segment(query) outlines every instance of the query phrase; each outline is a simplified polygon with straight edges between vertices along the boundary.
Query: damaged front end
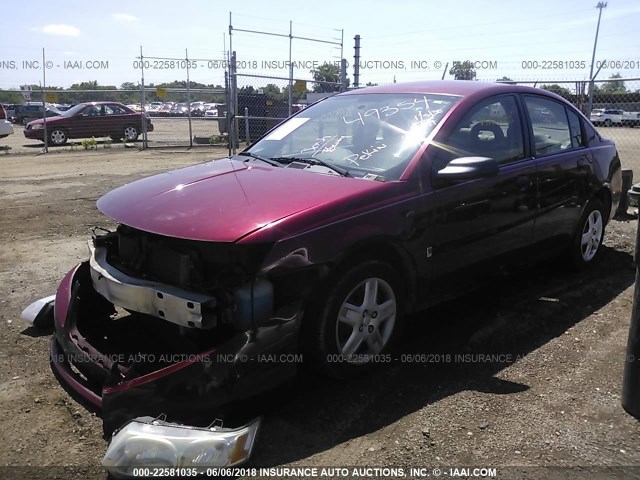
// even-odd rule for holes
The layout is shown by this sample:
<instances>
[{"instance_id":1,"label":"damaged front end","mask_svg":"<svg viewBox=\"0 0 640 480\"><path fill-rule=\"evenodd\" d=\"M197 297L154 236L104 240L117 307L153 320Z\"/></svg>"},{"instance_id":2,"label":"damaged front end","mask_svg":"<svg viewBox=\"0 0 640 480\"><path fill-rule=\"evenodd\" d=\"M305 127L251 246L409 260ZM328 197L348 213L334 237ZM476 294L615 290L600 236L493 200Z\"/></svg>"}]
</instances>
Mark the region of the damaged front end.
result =
<instances>
[{"instance_id":1,"label":"damaged front end","mask_svg":"<svg viewBox=\"0 0 640 480\"><path fill-rule=\"evenodd\" d=\"M105 434L109 436L117 430L105 458L105 466L147 464L159 455L159 461L184 466L193 462L180 451L210 446L209 454L197 456L200 466L236 465L249 457L259 422L250 422L231 429L206 429L214 419L224 419L227 407L267 390L293 377L298 369L296 363L289 361L260 361L264 357L277 358L298 353L298 335L307 285L313 285L322 272L300 254L265 266L263 262L271 246L262 244L246 245L206 242L165 237L121 225L117 231L94 237L90 245L91 257L71 270L60 284L53 303L55 335L52 340L51 357L54 372L64 384L101 411ZM52 301L48 299L39 310L36 304L25 310L24 318L42 318L44 308L52 309ZM124 449L114 447L118 445L132 445ZM116 450L122 458L114 460ZM171 423L157 419L166 417Z\"/></svg>"}]
</instances>

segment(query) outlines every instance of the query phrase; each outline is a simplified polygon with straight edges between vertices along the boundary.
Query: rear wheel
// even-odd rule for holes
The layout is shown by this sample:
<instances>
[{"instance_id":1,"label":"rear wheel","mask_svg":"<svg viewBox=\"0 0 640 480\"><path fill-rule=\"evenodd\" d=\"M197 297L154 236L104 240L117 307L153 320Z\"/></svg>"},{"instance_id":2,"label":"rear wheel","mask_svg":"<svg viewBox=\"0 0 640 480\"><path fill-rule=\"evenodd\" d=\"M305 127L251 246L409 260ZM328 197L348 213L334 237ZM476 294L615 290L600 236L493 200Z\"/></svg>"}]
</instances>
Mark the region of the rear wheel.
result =
<instances>
[{"instance_id":1,"label":"rear wheel","mask_svg":"<svg viewBox=\"0 0 640 480\"><path fill-rule=\"evenodd\" d=\"M387 355L399 336L401 321L401 309L403 298L400 277L394 269L385 263L379 261L369 260L354 266L341 276L333 286L325 291L325 296L322 301L316 303L316 309L310 309L310 318L305 319L303 338L303 349L310 358L314 366L331 376L339 378L347 378L355 376L368 370L377 363L390 361Z\"/></svg>"},{"instance_id":2,"label":"rear wheel","mask_svg":"<svg viewBox=\"0 0 640 480\"><path fill-rule=\"evenodd\" d=\"M55 128L50 132L49 137L50 142L54 145L62 145L66 143L68 138L66 133L63 129Z\"/></svg>"},{"instance_id":3,"label":"rear wheel","mask_svg":"<svg viewBox=\"0 0 640 480\"><path fill-rule=\"evenodd\" d=\"M129 126L124 129L124 138L128 141L134 141L138 139L139 133L136 128L132 126Z\"/></svg>"},{"instance_id":4,"label":"rear wheel","mask_svg":"<svg viewBox=\"0 0 640 480\"><path fill-rule=\"evenodd\" d=\"M572 249L572 261L575 266L580 267L592 263L596 258L601 249L602 241L604 236L605 224L605 214L604 207L601 201L597 199L592 199L588 204L580 220L578 229L574 238Z\"/></svg>"},{"instance_id":5,"label":"rear wheel","mask_svg":"<svg viewBox=\"0 0 640 480\"><path fill-rule=\"evenodd\" d=\"M605 119L604 124L605 127L610 127L612 126L612 122L611 119Z\"/></svg>"}]
</instances>

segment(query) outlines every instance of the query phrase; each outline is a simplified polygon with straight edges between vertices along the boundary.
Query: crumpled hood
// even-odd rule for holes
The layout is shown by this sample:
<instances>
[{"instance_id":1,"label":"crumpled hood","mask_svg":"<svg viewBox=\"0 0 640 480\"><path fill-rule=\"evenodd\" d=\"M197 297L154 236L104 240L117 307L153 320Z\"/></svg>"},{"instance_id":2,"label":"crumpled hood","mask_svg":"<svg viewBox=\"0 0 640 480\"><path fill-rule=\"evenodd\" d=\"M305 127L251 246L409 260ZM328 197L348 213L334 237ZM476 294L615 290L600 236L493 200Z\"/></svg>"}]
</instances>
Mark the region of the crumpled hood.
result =
<instances>
[{"instance_id":1,"label":"crumpled hood","mask_svg":"<svg viewBox=\"0 0 640 480\"><path fill-rule=\"evenodd\" d=\"M247 163L229 159L223 159L193 166L139 180L111 191L98 200L97 205L100 211L120 223L145 231L167 236L196 240L218 242L233 242L257 230L270 227L280 220L307 209L376 188L381 183L363 180L264 165L256 162Z\"/></svg>"}]
</instances>

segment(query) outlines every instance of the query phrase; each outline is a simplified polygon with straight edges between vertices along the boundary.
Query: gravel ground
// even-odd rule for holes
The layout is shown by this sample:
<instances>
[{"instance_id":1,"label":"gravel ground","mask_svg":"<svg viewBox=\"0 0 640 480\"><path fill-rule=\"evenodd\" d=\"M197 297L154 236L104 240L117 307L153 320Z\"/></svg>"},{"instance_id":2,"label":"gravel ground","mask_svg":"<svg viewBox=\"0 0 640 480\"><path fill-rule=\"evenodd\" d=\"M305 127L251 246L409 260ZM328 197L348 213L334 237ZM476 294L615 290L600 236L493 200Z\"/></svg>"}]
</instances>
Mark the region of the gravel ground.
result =
<instances>
[{"instance_id":1,"label":"gravel ground","mask_svg":"<svg viewBox=\"0 0 640 480\"><path fill-rule=\"evenodd\" d=\"M620 393L634 281L632 258L636 224L634 215L610 223L601 258L592 268L580 273L570 272L555 261L517 272L485 288L410 318L406 338L394 360L370 375L347 383L329 381L309 373L255 402L255 410L265 416L252 464L256 466L442 467L446 476L454 476L449 467L475 466L496 468L500 478L636 478L640 464L640 425L621 408ZM48 361L49 335L27 327L19 318L20 311L34 299L52 293L67 270L85 255L90 226L111 224L95 208L95 199L114 187L141 177L223 155L225 151L71 152L45 156L0 156L0 227L4 234L0 255L0 377L0 478L36 478L46 470L20 470L20 466L67 466L65 471L49 469L61 478L106 478L99 465L107 444L102 436L100 419L70 398L52 376Z\"/></svg>"}]
</instances>

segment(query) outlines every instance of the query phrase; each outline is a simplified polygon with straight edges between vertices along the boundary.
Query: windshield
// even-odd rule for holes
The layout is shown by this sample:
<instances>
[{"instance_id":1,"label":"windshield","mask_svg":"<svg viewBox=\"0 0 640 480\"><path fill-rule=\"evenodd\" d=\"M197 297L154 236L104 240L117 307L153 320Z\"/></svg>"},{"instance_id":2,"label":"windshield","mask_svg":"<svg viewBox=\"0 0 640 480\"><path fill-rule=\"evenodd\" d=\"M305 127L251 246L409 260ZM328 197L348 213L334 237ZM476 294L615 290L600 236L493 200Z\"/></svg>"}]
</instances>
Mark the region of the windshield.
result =
<instances>
[{"instance_id":1,"label":"windshield","mask_svg":"<svg viewBox=\"0 0 640 480\"><path fill-rule=\"evenodd\" d=\"M283 162L289 158L318 159L346 170L353 176L378 175L387 180L397 180L432 130L460 97L431 94L395 94L357 94L331 97L312 106L286 121L264 138L251 147L248 152Z\"/></svg>"}]
</instances>

